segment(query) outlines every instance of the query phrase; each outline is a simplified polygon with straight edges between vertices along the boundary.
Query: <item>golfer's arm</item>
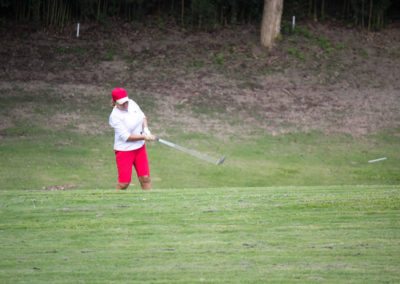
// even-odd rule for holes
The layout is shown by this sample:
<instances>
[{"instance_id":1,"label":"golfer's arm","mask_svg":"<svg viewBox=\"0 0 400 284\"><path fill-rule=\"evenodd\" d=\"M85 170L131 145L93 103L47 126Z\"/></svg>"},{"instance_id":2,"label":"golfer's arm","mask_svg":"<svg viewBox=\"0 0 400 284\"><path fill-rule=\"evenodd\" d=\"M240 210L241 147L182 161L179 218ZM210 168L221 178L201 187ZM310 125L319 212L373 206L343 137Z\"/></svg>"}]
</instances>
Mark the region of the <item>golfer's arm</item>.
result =
<instances>
[{"instance_id":1,"label":"golfer's arm","mask_svg":"<svg viewBox=\"0 0 400 284\"><path fill-rule=\"evenodd\" d=\"M133 142L135 141L146 140L146 135L142 134L132 134L128 137L127 141ZM143 123L142 125L143 129L147 127L148 127L147 119L145 116L143 119Z\"/></svg>"},{"instance_id":2,"label":"golfer's arm","mask_svg":"<svg viewBox=\"0 0 400 284\"><path fill-rule=\"evenodd\" d=\"M142 124L143 129L147 127L148 127L148 122L146 117L144 117L143 122L143 126Z\"/></svg>"},{"instance_id":3,"label":"golfer's arm","mask_svg":"<svg viewBox=\"0 0 400 284\"><path fill-rule=\"evenodd\" d=\"M136 141L145 140L146 136L141 134L132 134L128 137L127 142L132 142Z\"/></svg>"}]
</instances>

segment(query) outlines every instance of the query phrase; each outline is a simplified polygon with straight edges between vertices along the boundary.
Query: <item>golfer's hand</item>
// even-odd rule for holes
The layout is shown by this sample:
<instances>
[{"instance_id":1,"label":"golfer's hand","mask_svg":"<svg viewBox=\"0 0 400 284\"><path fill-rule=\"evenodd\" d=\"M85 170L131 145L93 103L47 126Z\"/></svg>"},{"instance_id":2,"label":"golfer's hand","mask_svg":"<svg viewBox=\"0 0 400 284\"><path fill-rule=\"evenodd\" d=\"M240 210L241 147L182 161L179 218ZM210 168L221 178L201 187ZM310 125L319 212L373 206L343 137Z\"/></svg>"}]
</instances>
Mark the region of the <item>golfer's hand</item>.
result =
<instances>
[{"instance_id":1,"label":"golfer's hand","mask_svg":"<svg viewBox=\"0 0 400 284\"><path fill-rule=\"evenodd\" d=\"M143 130L143 134L146 135L151 135L151 132L149 128L147 127L146 126Z\"/></svg>"},{"instance_id":2,"label":"golfer's hand","mask_svg":"<svg viewBox=\"0 0 400 284\"><path fill-rule=\"evenodd\" d=\"M145 137L145 141L155 141L156 140L156 136L155 136L151 134L143 136Z\"/></svg>"}]
</instances>

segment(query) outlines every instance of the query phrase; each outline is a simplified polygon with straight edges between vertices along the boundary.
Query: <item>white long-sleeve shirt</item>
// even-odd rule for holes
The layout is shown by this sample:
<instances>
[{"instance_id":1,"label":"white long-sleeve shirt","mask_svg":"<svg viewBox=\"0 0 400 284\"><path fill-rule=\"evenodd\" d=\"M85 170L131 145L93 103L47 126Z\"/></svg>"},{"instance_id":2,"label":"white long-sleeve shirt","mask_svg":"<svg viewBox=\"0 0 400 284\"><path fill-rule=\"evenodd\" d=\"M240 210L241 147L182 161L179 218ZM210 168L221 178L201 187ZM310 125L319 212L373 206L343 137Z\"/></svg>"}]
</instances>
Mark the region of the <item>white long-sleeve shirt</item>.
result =
<instances>
[{"instance_id":1,"label":"white long-sleeve shirt","mask_svg":"<svg viewBox=\"0 0 400 284\"><path fill-rule=\"evenodd\" d=\"M129 101L128 110L121 110L114 106L109 118L109 122L110 126L114 128L115 133L114 142L114 150L121 151L129 151L138 149L144 145L144 140L134 141L127 141L131 134L141 134L143 130L143 121L145 116L140 108L134 101L130 99Z\"/></svg>"}]
</instances>

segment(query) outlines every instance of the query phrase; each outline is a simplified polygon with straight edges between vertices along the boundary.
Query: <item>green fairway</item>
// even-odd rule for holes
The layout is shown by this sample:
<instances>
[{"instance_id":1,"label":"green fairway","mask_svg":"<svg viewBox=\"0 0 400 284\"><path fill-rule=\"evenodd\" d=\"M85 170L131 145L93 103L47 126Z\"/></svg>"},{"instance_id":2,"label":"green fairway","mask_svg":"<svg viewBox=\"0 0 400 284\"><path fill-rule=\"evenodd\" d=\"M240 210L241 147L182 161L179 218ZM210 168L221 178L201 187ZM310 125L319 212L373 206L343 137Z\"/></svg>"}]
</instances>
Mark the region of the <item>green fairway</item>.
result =
<instances>
[{"instance_id":1,"label":"green fairway","mask_svg":"<svg viewBox=\"0 0 400 284\"><path fill-rule=\"evenodd\" d=\"M192 283L197 282L216 283L220 282L241 283L288 282L309 283L398 283L400 279L400 186L323 186L317 187L214 188L190 189L160 189L149 192L134 191L117 193L112 190L27 191L0 190L0 242L2 246L0 261L0 283L7 283Z\"/></svg>"},{"instance_id":2,"label":"green fairway","mask_svg":"<svg viewBox=\"0 0 400 284\"><path fill-rule=\"evenodd\" d=\"M245 187L339 185L362 184L366 185L383 184L395 185L400 183L400 162L399 141L394 135L382 134L360 139L344 136L330 136L317 133L296 133L276 137L264 135L255 136L247 140L231 139L223 142L217 138L211 139L203 135L177 134L173 135L171 140L187 147L201 151L217 158L224 154L228 157L223 165L217 166L195 158L189 155L154 142L148 144L153 183L155 188ZM49 132L35 129L36 133L28 132L21 134L9 134L0 142L0 189L14 189L18 190L50 188L60 186L82 189L86 188L101 189L109 189L115 187L116 179L116 171L114 154L112 148L112 135L78 135L74 133ZM386 156L387 160L371 164L367 161ZM134 177L133 182L137 188L138 184Z\"/></svg>"}]
</instances>

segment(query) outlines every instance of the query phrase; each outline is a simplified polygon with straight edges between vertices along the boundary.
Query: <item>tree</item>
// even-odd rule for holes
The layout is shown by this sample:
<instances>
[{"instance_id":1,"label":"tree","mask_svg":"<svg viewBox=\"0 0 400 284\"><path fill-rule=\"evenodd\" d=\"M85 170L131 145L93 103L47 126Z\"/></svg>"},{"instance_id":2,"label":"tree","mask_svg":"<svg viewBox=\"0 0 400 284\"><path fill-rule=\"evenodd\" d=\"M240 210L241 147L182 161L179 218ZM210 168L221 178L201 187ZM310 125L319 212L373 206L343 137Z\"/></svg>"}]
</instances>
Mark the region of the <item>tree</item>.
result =
<instances>
[{"instance_id":1,"label":"tree","mask_svg":"<svg viewBox=\"0 0 400 284\"><path fill-rule=\"evenodd\" d=\"M261 31L261 44L268 48L272 48L274 42L277 37L280 33L280 29L283 7L283 0L264 0L264 7L262 20Z\"/></svg>"}]
</instances>

